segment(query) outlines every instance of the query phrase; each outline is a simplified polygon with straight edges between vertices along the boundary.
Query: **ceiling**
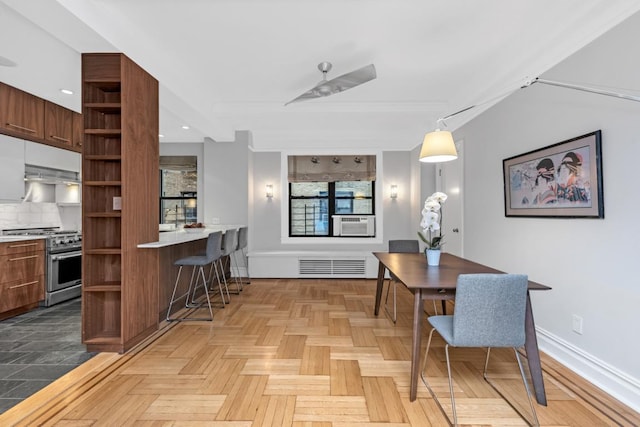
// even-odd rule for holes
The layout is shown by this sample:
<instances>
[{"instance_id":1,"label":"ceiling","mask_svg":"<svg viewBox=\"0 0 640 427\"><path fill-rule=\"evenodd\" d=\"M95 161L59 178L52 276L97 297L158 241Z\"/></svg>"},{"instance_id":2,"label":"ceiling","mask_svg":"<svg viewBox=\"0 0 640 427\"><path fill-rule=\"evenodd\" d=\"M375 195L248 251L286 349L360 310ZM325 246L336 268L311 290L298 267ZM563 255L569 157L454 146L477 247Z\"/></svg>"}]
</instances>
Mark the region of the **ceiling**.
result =
<instances>
[{"instance_id":1,"label":"ceiling","mask_svg":"<svg viewBox=\"0 0 640 427\"><path fill-rule=\"evenodd\" d=\"M473 104L482 105L445 122L452 131L531 78L535 78L640 9L638 0L323 0L0 0L0 55L18 64L14 67L0 66L0 80L75 110L80 111L80 52L122 51L160 81L161 142L231 141L238 130L250 130L254 150L313 149L414 149L421 141L425 131L434 129L437 119ZM373 63L377 70L377 79L333 96L288 105L284 104L314 86L323 77L316 65L324 60L334 64L329 79ZM58 93L63 86L76 92L71 97Z\"/></svg>"}]
</instances>

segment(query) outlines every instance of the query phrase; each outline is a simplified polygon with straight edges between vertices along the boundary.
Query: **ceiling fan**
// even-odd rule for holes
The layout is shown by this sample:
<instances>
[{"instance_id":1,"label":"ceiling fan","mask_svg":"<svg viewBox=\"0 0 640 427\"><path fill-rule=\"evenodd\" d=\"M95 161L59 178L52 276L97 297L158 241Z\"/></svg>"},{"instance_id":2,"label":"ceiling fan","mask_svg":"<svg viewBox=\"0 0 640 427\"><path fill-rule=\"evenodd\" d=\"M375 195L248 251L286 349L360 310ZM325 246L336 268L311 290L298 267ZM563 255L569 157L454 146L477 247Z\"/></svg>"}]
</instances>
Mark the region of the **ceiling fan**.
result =
<instances>
[{"instance_id":1,"label":"ceiling fan","mask_svg":"<svg viewBox=\"0 0 640 427\"><path fill-rule=\"evenodd\" d=\"M346 74L340 76L330 80L326 79L327 74L331 69L333 65L329 62L322 62L318 64L318 68L323 74L323 79L314 87L301 95L286 103L285 106L292 103L332 95L346 90L362 84L376 78L376 73L375 66L371 64Z\"/></svg>"}]
</instances>

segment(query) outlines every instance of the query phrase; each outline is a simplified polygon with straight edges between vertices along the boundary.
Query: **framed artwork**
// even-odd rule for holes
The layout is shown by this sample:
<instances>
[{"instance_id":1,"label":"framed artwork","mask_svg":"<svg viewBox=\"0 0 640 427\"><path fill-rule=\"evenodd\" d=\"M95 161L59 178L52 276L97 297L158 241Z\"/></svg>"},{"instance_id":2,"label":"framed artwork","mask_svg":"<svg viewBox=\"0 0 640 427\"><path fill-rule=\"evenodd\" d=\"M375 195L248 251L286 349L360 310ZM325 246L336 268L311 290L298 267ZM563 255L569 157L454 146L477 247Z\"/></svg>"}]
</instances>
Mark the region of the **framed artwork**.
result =
<instances>
[{"instance_id":1,"label":"framed artwork","mask_svg":"<svg viewBox=\"0 0 640 427\"><path fill-rule=\"evenodd\" d=\"M601 130L564 141L539 149L505 159L503 161L505 217L557 217L580 218L604 218L601 142Z\"/></svg>"}]
</instances>

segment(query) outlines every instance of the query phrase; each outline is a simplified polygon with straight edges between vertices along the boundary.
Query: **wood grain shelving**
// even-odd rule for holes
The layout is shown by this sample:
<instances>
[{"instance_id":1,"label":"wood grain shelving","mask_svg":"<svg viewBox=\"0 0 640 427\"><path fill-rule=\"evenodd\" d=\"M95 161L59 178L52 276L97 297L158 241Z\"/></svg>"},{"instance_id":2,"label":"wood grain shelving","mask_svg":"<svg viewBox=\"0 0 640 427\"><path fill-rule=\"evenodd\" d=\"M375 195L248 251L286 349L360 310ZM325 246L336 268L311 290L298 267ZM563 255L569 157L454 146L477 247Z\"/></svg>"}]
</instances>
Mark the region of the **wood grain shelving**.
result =
<instances>
[{"instance_id":1,"label":"wood grain shelving","mask_svg":"<svg viewBox=\"0 0 640 427\"><path fill-rule=\"evenodd\" d=\"M84 136L83 157L83 341L89 351L126 351L158 327L157 276L152 252L138 249L137 244L158 240L158 213L157 204L159 199L158 88L158 82L124 55L115 53L82 54ZM125 162L128 157L136 161Z\"/></svg>"}]
</instances>

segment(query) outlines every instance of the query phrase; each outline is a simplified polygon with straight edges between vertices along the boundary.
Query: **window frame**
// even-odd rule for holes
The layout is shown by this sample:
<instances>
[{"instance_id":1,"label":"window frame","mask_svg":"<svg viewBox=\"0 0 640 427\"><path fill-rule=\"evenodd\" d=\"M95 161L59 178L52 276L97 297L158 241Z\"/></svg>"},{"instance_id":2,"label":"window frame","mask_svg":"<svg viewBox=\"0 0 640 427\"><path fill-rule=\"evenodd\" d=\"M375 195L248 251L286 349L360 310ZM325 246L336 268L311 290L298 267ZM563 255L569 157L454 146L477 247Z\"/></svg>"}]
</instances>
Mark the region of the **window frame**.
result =
<instances>
[{"instance_id":1,"label":"window frame","mask_svg":"<svg viewBox=\"0 0 640 427\"><path fill-rule=\"evenodd\" d=\"M288 237L292 239L309 238L317 239L318 238L331 238L350 239L354 237L350 236L334 236L333 216L337 215L344 216L376 216L376 180L364 181L371 183L371 195L369 196L339 196L336 195L336 182L354 182L348 181L320 182L327 185L328 190L326 196L292 196L292 188L293 182L287 182L288 189L287 208L288 216L287 220L288 224ZM293 224L292 220L293 214L292 210L293 208L292 200L327 200L328 213L327 211L328 221L327 234L318 235L314 234L293 234ZM355 200L360 200L365 199L371 200L371 213L361 214L363 213L344 213L336 212L337 202L346 200L351 202L352 211Z\"/></svg>"}]
</instances>

